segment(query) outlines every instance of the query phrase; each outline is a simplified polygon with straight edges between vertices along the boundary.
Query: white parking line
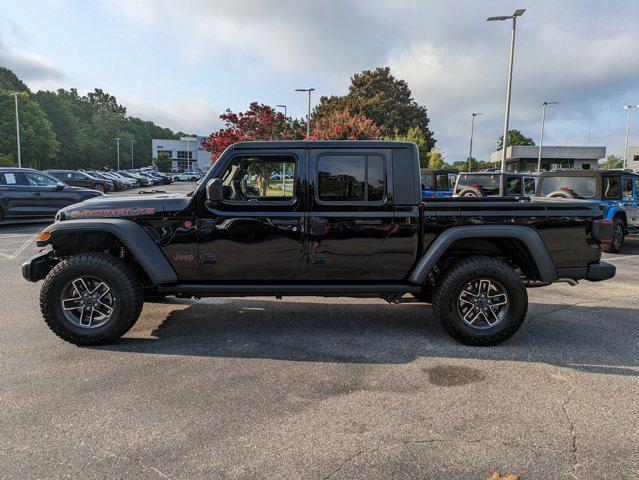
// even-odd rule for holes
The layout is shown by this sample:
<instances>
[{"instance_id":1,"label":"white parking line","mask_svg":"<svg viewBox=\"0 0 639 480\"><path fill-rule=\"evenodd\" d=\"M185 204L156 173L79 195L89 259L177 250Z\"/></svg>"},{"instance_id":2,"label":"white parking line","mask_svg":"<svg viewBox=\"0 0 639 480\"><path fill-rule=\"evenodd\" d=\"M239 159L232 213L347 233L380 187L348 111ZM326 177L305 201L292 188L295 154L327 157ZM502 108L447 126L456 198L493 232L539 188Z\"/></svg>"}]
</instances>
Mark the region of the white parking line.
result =
<instances>
[{"instance_id":1,"label":"white parking line","mask_svg":"<svg viewBox=\"0 0 639 480\"><path fill-rule=\"evenodd\" d=\"M626 255L628 256L614 257L608 257L603 260L608 261L614 261L627 259L632 258L639 258L639 256L637 255Z\"/></svg>"},{"instance_id":2,"label":"white parking line","mask_svg":"<svg viewBox=\"0 0 639 480\"><path fill-rule=\"evenodd\" d=\"M40 233L36 233L32 235L25 243L19 242L23 244L10 255L5 253L0 252L0 257L8 259L15 259L27 249L37 237Z\"/></svg>"}]
</instances>

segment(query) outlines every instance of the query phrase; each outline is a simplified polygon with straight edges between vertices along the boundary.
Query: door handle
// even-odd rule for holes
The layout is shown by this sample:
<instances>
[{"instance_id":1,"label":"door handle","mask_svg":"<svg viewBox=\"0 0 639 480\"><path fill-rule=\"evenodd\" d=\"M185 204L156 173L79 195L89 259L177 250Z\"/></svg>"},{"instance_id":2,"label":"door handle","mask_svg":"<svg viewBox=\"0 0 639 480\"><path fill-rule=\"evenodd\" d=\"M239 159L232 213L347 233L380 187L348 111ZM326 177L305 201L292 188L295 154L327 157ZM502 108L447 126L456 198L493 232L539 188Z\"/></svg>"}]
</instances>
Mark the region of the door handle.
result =
<instances>
[{"instance_id":1,"label":"door handle","mask_svg":"<svg viewBox=\"0 0 639 480\"><path fill-rule=\"evenodd\" d=\"M35 191L34 196L41 196L42 194L38 192L36 192Z\"/></svg>"},{"instance_id":2,"label":"door handle","mask_svg":"<svg viewBox=\"0 0 639 480\"><path fill-rule=\"evenodd\" d=\"M381 225L382 221L379 219L360 219L355 221L356 226L357 225Z\"/></svg>"}]
</instances>

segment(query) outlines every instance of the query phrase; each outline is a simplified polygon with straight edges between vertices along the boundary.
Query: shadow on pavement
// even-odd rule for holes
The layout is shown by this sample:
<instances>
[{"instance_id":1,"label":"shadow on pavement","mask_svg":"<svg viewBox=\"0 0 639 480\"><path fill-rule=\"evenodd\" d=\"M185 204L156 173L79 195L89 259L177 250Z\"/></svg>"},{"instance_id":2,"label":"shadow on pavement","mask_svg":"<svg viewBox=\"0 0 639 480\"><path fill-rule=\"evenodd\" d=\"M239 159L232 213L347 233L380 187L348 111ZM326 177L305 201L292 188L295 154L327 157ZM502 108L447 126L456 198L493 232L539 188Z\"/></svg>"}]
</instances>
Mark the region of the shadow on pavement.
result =
<instances>
[{"instance_id":1,"label":"shadow on pavement","mask_svg":"<svg viewBox=\"0 0 639 480\"><path fill-rule=\"evenodd\" d=\"M533 304L523 327L512 339L497 347L483 348L464 346L452 340L434 318L430 306L417 303L408 303L394 306L382 304L340 304L279 302L268 299L233 299L227 303L192 305L185 309L173 311L157 326L150 315L146 315L136 329L152 330L153 339L123 338L116 344L99 348L115 351L171 355L202 356L233 358L251 358L294 361L378 364L404 364L421 357L431 357L540 362L587 372L639 376L639 341L636 334L637 311L630 308L567 306L552 304Z\"/></svg>"}]
</instances>

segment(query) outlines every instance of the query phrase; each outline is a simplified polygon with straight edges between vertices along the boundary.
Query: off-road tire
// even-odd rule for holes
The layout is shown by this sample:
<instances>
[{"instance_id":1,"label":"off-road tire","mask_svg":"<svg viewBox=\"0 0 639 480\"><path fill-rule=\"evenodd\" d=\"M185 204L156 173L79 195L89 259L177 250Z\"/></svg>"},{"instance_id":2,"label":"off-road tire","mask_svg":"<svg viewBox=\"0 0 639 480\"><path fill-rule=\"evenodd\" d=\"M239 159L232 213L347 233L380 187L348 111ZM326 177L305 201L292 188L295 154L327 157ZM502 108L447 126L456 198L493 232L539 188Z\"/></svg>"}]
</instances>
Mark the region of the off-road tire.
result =
<instances>
[{"instance_id":1,"label":"off-road tire","mask_svg":"<svg viewBox=\"0 0 639 480\"><path fill-rule=\"evenodd\" d=\"M571 199L575 199L576 195L569 191L565 191L559 190L558 191L554 191L547 195L550 198L558 198Z\"/></svg>"},{"instance_id":2,"label":"off-road tire","mask_svg":"<svg viewBox=\"0 0 639 480\"><path fill-rule=\"evenodd\" d=\"M117 257L104 253L84 253L65 258L54 267L45 278L40 294L40 309L46 323L57 336L64 340L77 345L100 345L112 343L126 333L137 321L143 306L143 296L141 284L130 267ZM83 328L74 324L65 317L61 305L62 291L69 282L82 275L91 275L104 281L112 291L116 301L112 317L104 324L92 329Z\"/></svg>"},{"instance_id":3,"label":"off-road tire","mask_svg":"<svg viewBox=\"0 0 639 480\"><path fill-rule=\"evenodd\" d=\"M441 283L437 286L433 298L433 308L435 317L439 319L447 332L454 338L464 344L474 346L489 346L498 344L506 340L516 333L524 321L528 306L528 299L526 290L519 274L504 261L492 257L476 256L462 259L451 265L449 269L441 275ZM492 279L502 285L507 294L509 305L504 318L492 327L484 329L478 329L466 324L462 319L457 306L462 289L473 279Z\"/></svg>"},{"instance_id":4,"label":"off-road tire","mask_svg":"<svg viewBox=\"0 0 639 480\"><path fill-rule=\"evenodd\" d=\"M484 195L482 191L479 188L475 187L464 187L460 192L458 196L461 197L483 197Z\"/></svg>"},{"instance_id":5,"label":"off-road tire","mask_svg":"<svg viewBox=\"0 0 639 480\"><path fill-rule=\"evenodd\" d=\"M622 249L625 242L625 238L626 226L622 219L616 217L613 222L613 241L608 244L602 244L600 249L604 252L609 253L619 253ZM621 239L616 241L614 237L615 233L619 228L622 233Z\"/></svg>"}]
</instances>

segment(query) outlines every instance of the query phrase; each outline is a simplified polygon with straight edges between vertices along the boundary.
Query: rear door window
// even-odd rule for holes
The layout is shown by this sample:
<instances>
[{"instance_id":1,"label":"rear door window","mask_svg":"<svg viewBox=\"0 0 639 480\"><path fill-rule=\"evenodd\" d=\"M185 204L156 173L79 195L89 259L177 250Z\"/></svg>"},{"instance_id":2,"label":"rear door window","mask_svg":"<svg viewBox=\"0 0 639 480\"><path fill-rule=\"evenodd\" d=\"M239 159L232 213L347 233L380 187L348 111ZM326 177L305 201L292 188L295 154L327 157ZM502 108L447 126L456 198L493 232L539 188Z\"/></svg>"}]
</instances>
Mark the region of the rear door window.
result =
<instances>
[{"instance_id":1,"label":"rear door window","mask_svg":"<svg viewBox=\"0 0 639 480\"><path fill-rule=\"evenodd\" d=\"M517 176L515 177L506 177L506 186L505 190L507 195L522 195L522 177Z\"/></svg>"},{"instance_id":2,"label":"rear door window","mask_svg":"<svg viewBox=\"0 0 639 480\"><path fill-rule=\"evenodd\" d=\"M540 195L548 195L557 191L565 191L573 193L578 197L587 198L591 198L595 196L596 192L596 180L594 176L550 176L541 178Z\"/></svg>"},{"instance_id":3,"label":"rear door window","mask_svg":"<svg viewBox=\"0 0 639 480\"><path fill-rule=\"evenodd\" d=\"M623 198L628 199L632 198L633 196L633 183L632 178L623 177L621 181L622 190Z\"/></svg>"},{"instance_id":4,"label":"rear door window","mask_svg":"<svg viewBox=\"0 0 639 480\"><path fill-rule=\"evenodd\" d=\"M603 199L620 199L621 195L621 183L619 177L603 177Z\"/></svg>"},{"instance_id":5,"label":"rear door window","mask_svg":"<svg viewBox=\"0 0 639 480\"><path fill-rule=\"evenodd\" d=\"M524 180L524 194L529 195L533 195L535 194L536 186L535 178L529 177L525 177Z\"/></svg>"},{"instance_id":6,"label":"rear door window","mask_svg":"<svg viewBox=\"0 0 639 480\"><path fill-rule=\"evenodd\" d=\"M481 189L484 194L489 195L495 195L499 193L499 175L460 175L457 186L458 193L466 187L473 187Z\"/></svg>"},{"instance_id":7,"label":"rear door window","mask_svg":"<svg viewBox=\"0 0 639 480\"><path fill-rule=\"evenodd\" d=\"M378 155L321 155L317 161L317 173L318 197L320 201L329 202L378 202L384 200L386 188L385 167L384 158Z\"/></svg>"},{"instance_id":8,"label":"rear door window","mask_svg":"<svg viewBox=\"0 0 639 480\"><path fill-rule=\"evenodd\" d=\"M0 173L0 185L7 186L25 186L29 184L24 173L20 172L6 172L4 173Z\"/></svg>"}]
</instances>

